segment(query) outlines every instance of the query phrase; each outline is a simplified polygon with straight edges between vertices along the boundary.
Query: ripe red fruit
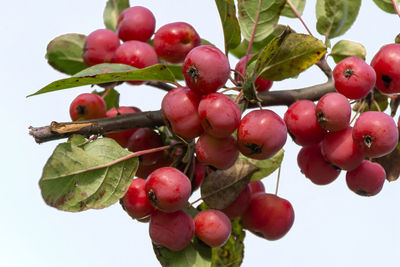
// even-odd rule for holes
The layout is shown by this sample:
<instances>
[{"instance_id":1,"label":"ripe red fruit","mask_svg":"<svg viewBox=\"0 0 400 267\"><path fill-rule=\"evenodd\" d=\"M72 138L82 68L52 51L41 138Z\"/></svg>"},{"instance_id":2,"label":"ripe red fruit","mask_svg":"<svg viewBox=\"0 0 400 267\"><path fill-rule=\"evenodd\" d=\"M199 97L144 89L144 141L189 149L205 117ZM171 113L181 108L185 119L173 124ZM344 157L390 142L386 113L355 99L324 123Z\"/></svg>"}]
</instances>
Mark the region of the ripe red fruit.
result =
<instances>
[{"instance_id":1,"label":"ripe red fruit","mask_svg":"<svg viewBox=\"0 0 400 267\"><path fill-rule=\"evenodd\" d=\"M132 130L127 130L110 133L106 134L105 136L113 139L119 144L126 149L128 141L130 137L137 129L130 129ZM107 111L106 116L107 117L111 117L118 116L120 115L133 113L140 112L141 110L135 107L130 107L122 106L117 108L119 109L113 108Z\"/></svg>"},{"instance_id":2,"label":"ripe red fruit","mask_svg":"<svg viewBox=\"0 0 400 267\"><path fill-rule=\"evenodd\" d=\"M236 161L238 157L239 153L236 139L232 135L228 137L222 138L217 138L207 134L202 134L198 139L196 143L196 154L199 161L205 164L211 165L218 169L224 170L230 168Z\"/></svg>"},{"instance_id":3,"label":"ripe red fruit","mask_svg":"<svg viewBox=\"0 0 400 267\"><path fill-rule=\"evenodd\" d=\"M195 161L194 168L195 168L194 173L194 177L192 182L193 186L193 191L199 188L203 182L206 175L206 169L204 165L196 158L195 157Z\"/></svg>"},{"instance_id":4,"label":"ripe red fruit","mask_svg":"<svg viewBox=\"0 0 400 267\"><path fill-rule=\"evenodd\" d=\"M150 149L159 147L163 146L163 143L160 134L149 128L139 128L132 134L128 141L127 147L129 151L135 152ZM150 165L154 164L159 160L163 153L163 151L160 151L142 155L139 158L141 164L146 165Z\"/></svg>"},{"instance_id":5,"label":"ripe red fruit","mask_svg":"<svg viewBox=\"0 0 400 267\"><path fill-rule=\"evenodd\" d=\"M293 208L289 201L272 194L262 193L251 194L252 195L249 207L246 212L242 217L244 228L261 233L263 237L269 240L277 240L284 236L290 229L293 224L295 215Z\"/></svg>"},{"instance_id":6,"label":"ripe red fruit","mask_svg":"<svg viewBox=\"0 0 400 267\"><path fill-rule=\"evenodd\" d=\"M162 101L161 107L164 118L167 120L167 125L171 130L175 134L183 138L191 139L197 137L204 132L202 128L200 118L198 114L198 108L201 97L190 89L186 87L178 87L168 92L164 97Z\"/></svg>"},{"instance_id":7,"label":"ripe red fruit","mask_svg":"<svg viewBox=\"0 0 400 267\"><path fill-rule=\"evenodd\" d=\"M262 181L260 180L256 181L253 181L249 183L249 186L252 194L259 192L265 192L265 187Z\"/></svg>"},{"instance_id":8,"label":"ripe red fruit","mask_svg":"<svg viewBox=\"0 0 400 267\"><path fill-rule=\"evenodd\" d=\"M335 166L339 168L347 170L351 170L357 167L361 162L365 158L361 152L357 147L353 140L352 135L352 127L349 127L341 131L333 132L328 133L323 140L321 146L321 150L322 154L326 160Z\"/></svg>"},{"instance_id":9,"label":"ripe red fruit","mask_svg":"<svg viewBox=\"0 0 400 267\"><path fill-rule=\"evenodd\" d=\"M99 96L95 94L89 93L84 93L79 95L74 99L70 105L69 111L72 121L83 120L87 120L101 118L105 117L106 113L106 104L103 99Z\"/></svg>"},{"instance_id":10,"label":"ripe red fruit","mask_svg":"<svg viewBox=\"0 0 400 267\"><path fill-rule=\"evenodd\" d=\"M153 34L155 29L155 18L152 12L148 9L144 7L140 6L135 6L126 9L121 13L118 19L117 26L117 33L119 38L124 41L135 40L145 42L149 40Z\"/></svg>"},{"instance_id":11,"label":"ripe red fruit","mask_svg":"<svg viewBox=\"0 0 400 267\"><path fill-rule=\"evenodd\" d=\"M298 154L297 161L302 173L308 178L315 184L320 185L325 185L330 183L334 181L338 177L340 173L340 169L335 168L326 161L322 155L320 143L313 146L303 147Z\"/></svg>"},{"instance_id":12,"label":"ripe red fruit","mask_svg":"<svg viewBox=\"0 0 400 267\"><path fill-rule=\"evenodd\" d=\"M217 47L206 45L196 47L189 52L186 57L183 64L182 69L185 80L188 87L197 93L202 95L215 92L225 84L229 77L230 71L229 61L225 55Z\"/></svg>"},{"instance_id":13,"label":"ripe red fruit","mask_svg":"<svg viewBox=\"0 0 400 267\"><path fill-rule=\"evenodd\" d=\"M106 29L98 29L89 34L87 37L84 45L82 57L86 65L91 66L98 64L103 63L111 62L111 60L115 51L120 45L120 41L117 35L113 31Z\"/></svg>"},{"instance_id":14,"label":"ripe red fruit","mask_svg":"<svg viewBox=\"0 0 400 267\"><path fill-rule=\"evenodd\" d=\"M162 167L166 167L170 166L173 162L173 160L169 154L168 151L164 150L162 155L155 164L150 165L146 165L139 163L139 166L137 171L135 175L138 177L147 177L154 171Z\"/></svg>"},{"instance_id":15,"label":"ripe red fruit","mask_svg":"<svg viewBox=\"0 0 400 267\"><path fill-rule=\"evenodd\" d=\"M187 214L181 210L171 213L165 213L161 211L156 210L151 216L149 231L150 237L153 243L163 246L173 251L179 251L185 248L190 242L194 235L195 227L193 219Z\"/></svg>"},{"instance_id":16,"label":"ripe red fruit","mask_svg":"<svg viewBox=\"0 0 400 267\"><path fill-rule=\"evenodd\" d=\"M359 195L364 196L373 196L379 193L383 186L384 182L386 178L386 173L383 167L377 163L372 162L365 159L356 169L347 172L346 177L346 181L349 188L354 192Z\"/></svg>"},{"instance_id":17,"label":"ripe red fruit","mask_svg":"<svg viewBox=\"0 0 400 267\"><path fill-rule=\"evenodd\" d=\"M372 89L375 85L376 79L376 75L374 70L371 66L364 62L361 58L352 56L354 57L348 57L339 62L335 67L333 71L333 75L335 87L338 92L351 99L360 99L366 96Z\"/></svg>"},{"instance_id":18,"label":"ripe red fruit","mask_svg":"<svg viewBox=\"0 0 400 267\"><path fill-rule=\"evenodd\" d=\"M371 65L374 69L376 73L376 87L383 93L387 94L400 93L400 71L398 67L400 64L400 44L393 43L383 46L374 57L371 62Z\"/></svg>"},{"instance_id":19,"label":"ripe red fruit","mask_svg":"<svg viewBox=\"0 0 400 267\"><path fill-rule=\"evenodd\" d=\"M316 114L318 121L319 125L326 130L331 131L337 131L342 130L348 127L349 125L351 114L351 106L347 98L341 94L337 93L328 93L321 98L318 102L316 106Z\"/></svg>"},{"instance_id":20,"label":"ripe red fruit","mask_svg":"<svg viewBox=\"0 0 400 267\"><path fill-rule=\"evenodd\" d=\"M148 198L145 190L145 186L146 180L139 178L133 180L128 189L126 193L122 199L122 203L125 210L132 218L136 219L140 219L145 217L151 214L155 210Z\"/></svg>"},{"instance_id":21,"label":"ripe red fruit","mask_svg":"<svg viewBox=\"0 0 400 267\"><path fill-rule=\"evenodd\" d=\"M223 94L219 93L211 93L202 98L199 104L198 111L202 126L205 131L212 136L221 138L230 136L237 128L239 125L241 117L241 111L237 103L236 103L229 97Z\"/></svg>"},{"instance_id":22,"label":"ripe red fruit","mask_svg":"<svg viewBox=\"0 0 400 267\"><path fill-rule=\"evenodd\" d=\"M190 196L191 192L191 185L190 181L187 176L176 168L168 167L164 167L158 169L154 171L147 177L146 184L146 191L150 200L155 207L165 212L174 212L183 208L184 208Z\"/></svg>"},{"instance_id":23,"label":"ripe red fruit","mask_svg":"<svg viewBox=\"0 0 400 267\"><path fill-rule=\"evenodd\" d=\"M319 125L316 114L316 105L312 101L308 100L300 100L290 105L284 116L284 120L288 129L288 131L291 136L296 144L303 146L308 146L317 144L325 137L326 131Z\"/></svg>"},{"instance_id":24,"label":"ripe red fruit","mask_svg":"<svg viewBox=\"0 0 400 267\"><path fill-rule=\"evenodd\" d=\"M163 26L156 32L153 41L153 45L156 52L158 56L169 62L174 63L179 63L183 62L187 54L195 47L199 46L201 42L200 37L193 27L189 24L184 22L177 22L173 23L170 23Z\"/></svg>"},{"instance_id":25,"label":"ripe red fruit","mask_svg":"<svg viewBox=\"0 0 400 267\"><path fill-rule=\"evenodd\" d=\"M235 67L235 71L236 71L234 76L236 82L240 83L243 81L242 77L238 74L239 72L242 76L246 76L244 72L245 68L246 56L242 57L236 65ZM272 86L273 82L263 78L259 77L258 77L254 83L257 91L260 92L268 91ZM248 60L249 61L253 56L254 55L250 54Z\"/></svg>"},{"instance_id":26,"label":"ripe red fruit","mask_svg":"<svg viewBox=\"0 0 400 267\"><path fill-rule=\"evenodd\" d=\"M221 210L224 213L231 219L238 218L236 217L242 216L247 209L250 203L251 196L252 192L250 186L251 185L249 185L245 187L245 188L230 205Z\"/></svg>"},{"instance_id":27,"label":"ripe red fruit","mask_svg":"<svg viewBox=\"0 0 400 267\"><path fill-rule=\"evenodd\" d=\"M211 209L209 210L205 210L199 213L194 217L195 229L195 235L206 244L211 247L219 247L225 244L229 237L231 233L231 223L229 219L223 212L216 210Z\"/></svg>"},{"instance_id":28,"label":"ripe red fruit","mask_svg":"<svg viewBox=\"0 0 400 267\"><path fill-rule=\"evenodd\" d=\"M398 129L393 118L383 112L373 111L369 111L361 114L355 123L353 130L353 139L355 143L364 156L374 158L383 156L394 150L398 142L399 136Z\"/></svg>"},{"instance_id":29,"label":"ripe red fruit","mask_svg":"<svg viewBox=\"0 0 400 267\"><path fill-rule=\"evenodd\" d=\"M247 157L261 160L269 158L276 154L285 144L287 137L287 130L284 121L274 112L270 110L264 109L262 110L255 110L250 112L242 118L237 132L239 149L241 153Z\"/></svg>"}]
</instances>

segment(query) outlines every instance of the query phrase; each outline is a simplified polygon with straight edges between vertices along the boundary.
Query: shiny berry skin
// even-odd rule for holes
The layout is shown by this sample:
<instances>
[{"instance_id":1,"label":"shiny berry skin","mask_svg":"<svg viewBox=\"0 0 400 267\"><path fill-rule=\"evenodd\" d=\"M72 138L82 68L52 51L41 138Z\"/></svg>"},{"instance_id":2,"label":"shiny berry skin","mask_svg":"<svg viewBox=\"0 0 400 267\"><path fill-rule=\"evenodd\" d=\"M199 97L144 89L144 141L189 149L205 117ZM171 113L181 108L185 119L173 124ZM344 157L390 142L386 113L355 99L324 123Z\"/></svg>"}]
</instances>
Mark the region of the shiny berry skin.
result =
<instances>
[{"instance_id":1,"label":"shiny berry skin","mask_svg":"<svg viewBox=\"0 0 400 267\"><path fill-rule=\"evenodd\" d=\"M269 91L269 90L272 86L273 82L263 78L259 77L258 77L254 83L255 85L256 90L259 92ZM245 68L246 57L242 57L236 65L235 68L235 72L236 70L234 77L235 77L235 81L239 83L242 83L243 79L242 78L238 73L239 73L243 76L245 76L244 72ZM250 54L248 61L254 56Z\"/></svg>"},{"instance_id":2,"label":"shiny berry skin","mask_svg":"<svg viewBox=\"0 0 400 267\"><path fill-rule=\"evenodd\" d=\"M364 62L361 58L352 56L354 57L348 57L339 62L335 67L333 71L334 84L337 91L345 96L350 99L360 99L366 97L375 85L376 79L376 75L374 70L371 66Z\"/></svg>"},{"instance_id":3,"label":"shiny berry skin","mask_svg":"<svg viewBox=\"0 0 400 267\"><path fill-rule=\"evenodd\" d=\"M72 121L83 120L88 120L102 118L106 116L106 104L103 99L99 96L95 94L89 93L84 93L79 95L74 99L70 105L69 111Z\"/></svg>"},{"instance_id":4,"label":"shiny berry skin","mask_svg":"<svg viewBox=\"0 0 400 267\"><path fill-rule=\"evenodd\" d=\"M98 64L110 62L116 49L120 46L120 41L117 36L113 31L106 29L98 29L89 34L86 39L84 45L82 57L86 65L91 66Z\"/></svg>"},{"instance_id":5,"label":"shiny berry skin","mask_svg":"<svg viewBox=\"0 0 400 267\"><path fill-rule=\"evenodd\" d=\"M265 187L262 181L260 180L256 181L253 181L249 183L249 186L252 194L254 193L261 192L265 192Z\"/></svg>"},{"instance_id":6,"label":"shiny berry skin","mask_svg":"<svg viewBox=\"0 0 400 267\"><path fill-rule=\"evenodd\" d=\"M380 192L384 184L386 177L386 173L383 167L377 163L372 162L365 159L356 169L347 172L346 177L346 182L349 188L354 192L359 195L364 196L374 196Z\"/></svg>"},{"instance_id":7,"label":"shiny berry skin","mask_svg":"<svg viewBox=\"0 0 400 267\"><path fill-rule=\"evenodd\" d=\"M203 95L215 92L220 88L224 86L228 79L230 74L230 68L228 58L219 49L213 46L205 45L193 48L187 55L184 61L182 70L187 86L198 94Z\"/></svg>"},{"instance_id":8,"label":"shiny berry skin","mask_svg":"<svg viewBox=\"0 0 400 267\"><path fill-rule=\"evenodd\" d=\"M221 93L216 92L207 95L202 98L199 104L198 111L199 116L204 130L209 134L215 137L221 138L230 136L237 128L239 125L241 117L241 111L237 103L236 103L229 97Z\"/></svg>"},{"instance_id":9,"label":"shiny berry skin","mask_svg":"<svg viewBox=\"0 0 400 267\"><path fill-rule=\"evenodd\" d=\"M272 194L269 194L260 192L252 195L249 207L244 215L242 216L243 220L243 226L247 229L258 232L263 235L263 237L269 240L276 240L282 238L290 229L293 224L295 215L293 208L289 201Z\"/></svg>"},{"instance_id":10,"label":"shiny berry skin","mask_svg":"<svg viewBox=\"0 0 400 267\"><path fill-rule=\"evenodd\" d=\"M168 167L163 167L154 171L147 177L146 184L146 190L148 197L156 208L165 212L174 212L184 208L190 196L191 192L191 185L190 181L187 176L176 168Z\"/></svg>"},{"instance_id":11,"label":"shiny berry skin","mask_svg":"<svg viewBox=\"0 0 400 267\"><path fill-rule=\"evenodd\" d=\"M357 147L353 140L352 135L352 127L349 127L341 131L333 132L328 133L323 140L321 144L321 150L322 154L327 161L337 167L346 170L351 170L357 167L361 163L364 158L363 154L361 152Z\"/></svg>"},{"instance_id":12,"label":"shiny berry skin","mask_svg":"<svg viewBox=\"0 0 400 267\"><path fill-rule=\"evenodd\" d=\"M155 210L148 198L145 190L145 186L146 180L139 178L133 180L123 198L122 199L122 203L125 210L132 218L136 219L140 219L145 217L151 214Z\"/></svg>"},{"instance_id":13,"label":"shiny berry skin","mask_svg":"<svg viewBox=\"0 0 400 267\"><path fill-rule=\"evenodd\" d=\"M308 146L318 144L324 137L327 131L321 127L318 122L316 114L316 105L312 101L308 100L300 100L290 105L284 116L284 120L289 132L295 143L301 146Z\"/></svg>"},{"instance_id":14,"label":"shiny berry skin","mask_svg":"<svg viewBox=\"0 0 400 267\"><path fill-rule=\"evenodd\" d=\"M245 188L230 205L221 210L224 213L231 219L238 218L236 217L242 216L247 209L250 203L251 195L252 194L250 186L249 185L245 187Z\"/></svg>"},{"instance_id":15,"label":"shiny berry skin","mask_svg":"<svg viewBox=\"0 0 400 267\"><path fill-rule=\"evenodd\" d=\"M155 29L155 18L152 12L148 9L144 7L140 6L135 6L126 9L121 13L118 19L117 26L117 33L119 38L124 41L135 40L145 42L149 40L153 34Z\"/></svg>"},{"instance_id":16,"label":"shiny berry skin","mask_svg":"<svg viewBox=\"0 0 400 267\"><path fill-rule=\"evenodd\" d=\"M229 219L223 212L212 209L199 212L194 218L195 228L195 235L206 244L211 247L219 247L225 244L229 237L231 233L232 228L231 223Z\"/></svg>"},{"instance_id":17,"label":"shiny berry skin","mask_svg":"<svg viewBox=\"0 0 400 267\"><path fill-rule=\"evenodd\" d=\"M198 139L196 143L196 154L199 161L205 164L211 165L218 169L224 170L230 168L236 161L238 157L239 152L236 139L232 135L228 137L222 138L217 138L207 134L202 134Z\"/></svg>"},{"instance_id":18,"label":"shiny berry skin","mask_svg":"<svg viewBox=\"0 0 400 267\"><path fill-rule=\"evenodd\" d=\"M369 111L361 114L354 124L353 133L353 139L356 145L365 157L375 158L383 156L394 150L398 142L399 136L398 129L393 118L383 112L373 111Z\"/></svg>"},{"instance_id":19,"label":"shiny berry skin","mask_svg":"<svg viewBox=\"0 0 400 267\"><path fill-rule=\"evenodd\" d=\"M198 112L198 108L201 96L186 87L178 87L168 92L164 97L161 104L161 109L164 117L167 121L167 126L171 129L173 133L183 138L192 139L201 135L204 131L201 125L201 121Z\"/></svg>"},{"instance_id":20,"label":"shiny berry skin","mask_svg":"<svg viewBox=\"0 0 400 267\"><path fill-rule=\"evenodd\" d=\"M206 167L196 158L195 157L194 169L195 167L194 173L194 177L192 182L193 188L192 192L193 191L199 188L203 182L206 175Z\"/></svg>"},{"instance_id":21,"label":"shiny berry skin","mask_svg":"<svg viewBox=\"0 0 400 267\"><path fill-rule=\"evenodd\" d=\"M312 146L304 147L298 152L297 162L301 170L301 172L315 184L320 185L325 185L330 183L334 181L338 177L340 173L340 169L338 169L329 164L324 158L321 152L321 148L320 144Z\"/></svg>"},{"instance_id":22,"label":"shiny berry skin","mask_svg":"<svg viewBox=\"0 0 400 267\"><path fill-rule=\"evenodd\" d=\"M174 63L179 63L183 62L187 54L195 47L199 46L201 43L200 37L193 27L189 24L184 22L173 22L175 23L170 23L163 26L156 32L153 41L153 45L156 52L158 56L169 62Z\"/></svg>"},{"instance_id":23,"label":"shiny berry skin","mask_svg":"<svg viewBox=\"0 0 400 267\"><path fill-rule=\"evenodd\" d=\"M318 102L316 106L316 114L318 121L319 125L323 128L328 131L337 131L342 130L348 127L349 125L351 113L351 106L347 98L341 94L337 93L328 93L321 98Z\"/></svg>"},{"instance_id":24,"label":"shiny berry skin","mask_svg":"<svg viewBox=\"0 0 400 267\"><path fill-rule=\"evenodd\" d=\"M268 159L277 153L285 144L287 137L287 131L286 126L282 119L274 112L270 110L265 109L261 110L255 110L250 112L242 118L237 132L239 149L241 153L247 157L255 159Z\"/></svg>"},{"instance_id":25,"label":"shiny berry skin","mask_svg":"<svg viewBox=\"0 0 400 267\"><path fill-rule=\"evenodd\" d=\"M162 143L161 135L149 128L138 128L131 136L128 141L127 147L129 151L134 152L155 148L163 146L163 141ZM155 152L139 156L140 163L144 165L150 165L154 164L159 160L163 153L163 151Z\"/></svg>"},{"instance_id":26,"label":"shiny berry skin","mask_svg":"<svg viewBox=\"0 0 400 267\"><path fill-rule=\"evenodd\" d=\"M113 139L119 144L123 147L126 148L130 137L137 129L133 129L129 130L125 130L106 134L105 136ZM115 107L107 111L106 116L107 117L112 117L121 115L125 114L129 114L139 112L141 112L141 110L135 107L120 106L117 111Z\"/></svg>"},{"instance_id":27,"label":"shiny berry skin","mask_svg":"<svg viewBox=\"0 0 400 267\"><path fill-rule=\"evenodd\" d=\"M151 165L145 165L139 162L139 166L135 176L140 177L147 177L154 171L162 167L166 167L170 166L173 162L173 160L167 151L164 150L162 156L158 159L156 163Z\"/></svg>"},{"instance_id":28,"label":"shiny berry skin","mask_svg":"<svg viewBox=\"0 0 400 267\"><path fill-rule=\"evenodd\" d=\"M167 213L160 211L156 210L151 216L149 227L149 231L150 237L153 243L163 246L173 251L179 251L185 248L190 242L194 235L195 229L195 225L193 219L187 214L181 210L171 213Z\"/></svg>"},{"instance_id":29,"label":"shiny berry skin","mask_svg":"<svg viewBox=\"0 0 400 267\"><path fill-rule=\"evenodd\" d=\"M393 43L383 46L374 57L371 62L371 65L374 69L376 73L376 85L377 89L383 93L388 94L400 93L400 71L398 67L400 64L400 44Z\"/></svg>"}]
</instances>

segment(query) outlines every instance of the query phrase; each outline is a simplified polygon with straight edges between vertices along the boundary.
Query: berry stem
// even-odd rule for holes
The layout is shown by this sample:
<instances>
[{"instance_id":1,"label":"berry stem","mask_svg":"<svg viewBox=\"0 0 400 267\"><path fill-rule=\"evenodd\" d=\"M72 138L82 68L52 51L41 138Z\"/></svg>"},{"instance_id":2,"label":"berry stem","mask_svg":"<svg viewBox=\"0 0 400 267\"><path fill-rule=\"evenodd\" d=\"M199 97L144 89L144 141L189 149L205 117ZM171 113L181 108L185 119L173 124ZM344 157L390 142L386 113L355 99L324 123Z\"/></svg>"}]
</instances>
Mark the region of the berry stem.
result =
<instances>
[{"instance_id":1,"label":"berry stem","mask_svg":"<svg viewBox=\"0 0 400 267\"><path fill-rule=\"evenodd\" d=\"M393 5L394 9L399 17L400 17L400 11L397 4L396 0L392 0Z\"/></svg>"},{"instance_id":2,"label":"berry stem","mask_svg":"<svg viewBox=\"0 0 400 267\"><path fill-rule=\"evenodd\" d=\"M281 166L279 166L278 170L277 183L276 181L275 195L279 194L278 193L278 192L280 181Z\"/></svg>"},{"instance_id":3,"label":"berry stem","mask_svg":"<svg viewBox=\"0 0 400 267\"><path fill-rule=\"evenodd\" d=\"M313 35L310 30L305 23L301 17L300 13L298 11L291 1L290 0L286 0L286 3L289 5L293 12L296 16L301 22L305 28L306 30L309 34L309 35L313 36Z\"/></svg>"},{"instance_id":4,"label":"berry stem","mask_svg":"<svg viewBox=\"0 0 400 267\"><path fill-rule=\"evenodd\" d=\"M189 208L193 206L195 204L202 200L202 198L200 198L194 201L189 204Z\"/></svg>"},{"instance_id":5,"label":"berry stem","mask_svg":"<svg viewBox=\"0 0 400 267\"><path fill-rule=\"evenodd\" d=\"M356 113L353 117L350 122L350 126L351 125L360 113L365 109L366 102L364 99L360 104L360 105Z\"/></svg>"}]
</instances>

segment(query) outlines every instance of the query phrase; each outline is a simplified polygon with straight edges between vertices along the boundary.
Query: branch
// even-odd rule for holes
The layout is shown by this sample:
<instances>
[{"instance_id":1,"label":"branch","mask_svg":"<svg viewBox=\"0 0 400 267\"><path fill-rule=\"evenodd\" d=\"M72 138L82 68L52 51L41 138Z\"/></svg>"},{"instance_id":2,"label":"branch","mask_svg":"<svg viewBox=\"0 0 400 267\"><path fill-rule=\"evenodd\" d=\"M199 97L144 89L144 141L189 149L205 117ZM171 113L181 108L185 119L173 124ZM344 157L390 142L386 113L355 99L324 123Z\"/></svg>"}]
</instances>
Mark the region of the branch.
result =
<instances>
[{"instance_id":1,"label":"branch","mask_svg":"<svg viewBox=\"0 0 400 267\"><path fill-rule=\"evenodd\" d=\"M176 87L174 87L166 83L157 81L149 81L145 83L147 85L164 90L166 91L170 91Z\"/></svg>"}]
</instances>

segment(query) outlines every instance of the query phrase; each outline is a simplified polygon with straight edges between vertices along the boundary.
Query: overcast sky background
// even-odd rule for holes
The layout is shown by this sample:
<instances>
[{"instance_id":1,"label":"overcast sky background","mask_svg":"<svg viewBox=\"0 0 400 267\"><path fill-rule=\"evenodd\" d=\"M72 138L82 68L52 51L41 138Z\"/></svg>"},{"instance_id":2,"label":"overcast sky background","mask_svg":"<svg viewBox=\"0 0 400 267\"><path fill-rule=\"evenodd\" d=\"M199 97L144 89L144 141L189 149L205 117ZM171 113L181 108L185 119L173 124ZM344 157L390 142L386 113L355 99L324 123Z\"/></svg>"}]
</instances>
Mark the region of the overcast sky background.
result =
<instances>
[{"instance_id":1,"label":"overcast sky background","mask_svg":"<svg viewBox=\"0 0 400 267\"><path fill-rule=\"evenodd\" d=\"M68 106L75 96L92 90L88 87L81 87L26 99L26 95L36 91L48 83L66 76L52 69L44 59L46 44L56 36L73 32L87 34L96 29L103 28L102 14L106 1L92 0L46 0L36 1L22 0L3 2L0 23L2 61L0 70L3 110L0 135L2 143L1 164L0 197L0 267L49 267L94 266L99 267L158 266L148 235L148 225L131 220L118 204L105 209L73 213L63 212L47 206L42 200L38 184L42 167L59 141L37 145L28 134L28 126L42 126L54 121L69 121ZM296 218L291 231L281 240L270 242L248 234L245 243L245 258L242 266L305 266L309 267L360 266L398 266L400 245L400 182L386 183L380 194L370 198L360 197L347 189L343 173L333 184L322 187L314 185L300 173L296 161L299 148L288 139L284 161L282 168L279 195L289 200L294 207ZM157 17L157 28L169 22L185 21L193 25L202 37L223 48L223 35L214 1L194 1L170 0L166 1L131 1L131 5L142 5L148 7ZM376 7L372 1L363 1L357 21L345 35L332 40L333 44L342 39L358 41L366 46L368 63L382 45L393 42L394 38L400 31L400 19L396 16L385 13ZM144 110L155 110L160 108L161 99L165 93L154 88L123 85L118 88L121 93L121 105L135 105ZM326 78L318 68L314 67L297 78L275 83L272 90L304 87L324 82ZM318 35L315 29L315 1L308 1L303 17L313 33ZM282 19L280 23L289 25L299 32L306 32L296 19ZM268 192L274 192L276 172L264 181ZM272 109L282 116L285 111L284 107ZM238 61L231 57L231 68Z\"/></svg>"}]
</instances>

